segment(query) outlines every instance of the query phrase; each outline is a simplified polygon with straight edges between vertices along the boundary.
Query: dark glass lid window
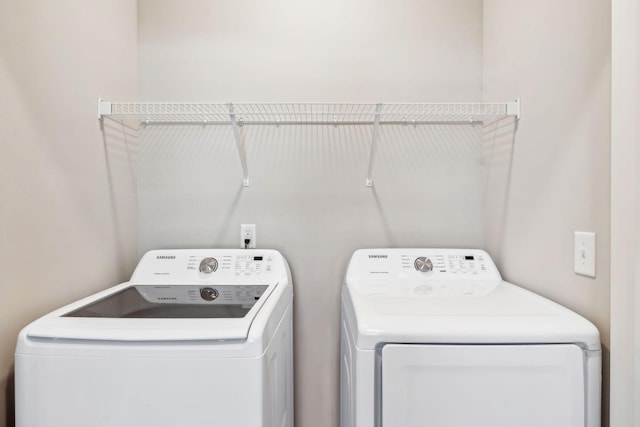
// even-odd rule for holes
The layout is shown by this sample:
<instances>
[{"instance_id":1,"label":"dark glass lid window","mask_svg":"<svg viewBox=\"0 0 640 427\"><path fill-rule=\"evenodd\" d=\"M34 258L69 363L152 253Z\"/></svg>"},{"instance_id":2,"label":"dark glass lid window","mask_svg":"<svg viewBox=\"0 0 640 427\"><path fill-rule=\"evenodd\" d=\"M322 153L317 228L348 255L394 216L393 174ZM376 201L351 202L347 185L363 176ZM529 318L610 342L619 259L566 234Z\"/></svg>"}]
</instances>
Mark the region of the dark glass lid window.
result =
<instances>
[{"instance_id":1,"label":"dark glass lid window","mask_svg":"<svg viewBox=\"0 0 640 427\"><path fill-rule=\"evenodd\" d=\"M103 299L92 303L64 315L63 317L119 318L243 318L257 301L252 304L205 304L157 303L146 300L135 287L130 287Z\"/></svg>"}]
</instances>

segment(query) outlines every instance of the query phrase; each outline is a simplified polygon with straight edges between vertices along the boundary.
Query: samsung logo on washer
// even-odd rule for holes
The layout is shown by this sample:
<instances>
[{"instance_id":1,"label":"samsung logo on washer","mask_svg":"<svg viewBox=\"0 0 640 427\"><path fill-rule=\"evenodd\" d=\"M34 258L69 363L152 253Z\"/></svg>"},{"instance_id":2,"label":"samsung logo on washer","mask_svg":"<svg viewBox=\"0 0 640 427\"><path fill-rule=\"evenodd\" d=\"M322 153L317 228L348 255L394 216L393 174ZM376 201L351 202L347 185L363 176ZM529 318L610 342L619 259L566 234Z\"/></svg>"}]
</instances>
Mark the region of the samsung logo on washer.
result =
<instances>
[{"instance_id":1,"label":"samsung logo on washer","mask_svg":"<svg viewBox=\"0 0 640 427\"><path fill-rule=\"evenodd\" d=\"M388 256L386 255L370 255L367 257L372 258L388 258Z\"/></svg>"},{"instance_id":2,"label":"samsung logo on washer","mask_svg":"<svg viewBox=\"0 0 640 427\"><path fill-rule=\"evenodd\" d=\"M175 259L176 257L177 256L167 255L159 255L158 254L157 259Z\"/></svg>"}]
</instances>

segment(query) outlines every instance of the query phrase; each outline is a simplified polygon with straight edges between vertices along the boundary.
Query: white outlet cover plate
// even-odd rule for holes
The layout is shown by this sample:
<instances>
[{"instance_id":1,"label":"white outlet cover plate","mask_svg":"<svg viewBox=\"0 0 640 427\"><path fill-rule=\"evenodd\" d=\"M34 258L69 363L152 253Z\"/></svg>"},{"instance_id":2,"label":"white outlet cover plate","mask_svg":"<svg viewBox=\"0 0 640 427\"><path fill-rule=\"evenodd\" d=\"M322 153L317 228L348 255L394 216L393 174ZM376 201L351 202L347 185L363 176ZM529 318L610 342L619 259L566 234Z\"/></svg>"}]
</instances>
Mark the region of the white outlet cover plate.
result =
<instances>
[{"instance_id":1,"label":"white outlet cover plate","mask_svg":"<svg viewBox=\"0 0 640 427\"><path fill-rule=\"evenodd\" d=\"M596 273L595 265L596 261L596 232L588 232L574 231L574 267L575 273L589 277L596 278Z\"/></svg>"},{"instance_id":2,"label":"white outlet cover plate","mask_svg":"<svg viewBox=\"0 0 640 427\"><path fill-rule=\"evenodd\" d=\"M256 224L241 224L240 231L240 248L245 248L244 238L249 238L251 239L249 244L247 248L250 249L256 248Z\"/></svg>"}]
</instances>

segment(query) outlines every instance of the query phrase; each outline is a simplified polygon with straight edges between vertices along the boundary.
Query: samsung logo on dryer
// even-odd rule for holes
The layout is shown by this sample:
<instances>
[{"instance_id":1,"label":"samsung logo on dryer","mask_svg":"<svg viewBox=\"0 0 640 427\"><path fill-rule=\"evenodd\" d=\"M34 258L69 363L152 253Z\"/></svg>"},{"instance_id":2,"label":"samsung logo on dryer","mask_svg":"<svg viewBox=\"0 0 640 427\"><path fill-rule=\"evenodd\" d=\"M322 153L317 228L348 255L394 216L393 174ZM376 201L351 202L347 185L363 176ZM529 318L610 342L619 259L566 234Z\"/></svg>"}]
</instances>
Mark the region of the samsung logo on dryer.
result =
<instances>
[{"instance_id":1,"label":"samsung logo on dryer","mask_svg":"<svg viewBox=\"0 0 640 427\"><path fill-rule=\"evenodd\" d=\"M171 255L157 255L156 259L175 259L176 257L177 256Z\"/></svg>"},{"instance_id":2,"label":"samsung logo on dryer","mask_svg":"<svg viewBox=\"0 0 640 427\"><path fill-rule=\"evenodd\" d=\"M367 257L372 258L388 258L388 255L379 255L371 254Z\"/></svg>"}]
</instances>

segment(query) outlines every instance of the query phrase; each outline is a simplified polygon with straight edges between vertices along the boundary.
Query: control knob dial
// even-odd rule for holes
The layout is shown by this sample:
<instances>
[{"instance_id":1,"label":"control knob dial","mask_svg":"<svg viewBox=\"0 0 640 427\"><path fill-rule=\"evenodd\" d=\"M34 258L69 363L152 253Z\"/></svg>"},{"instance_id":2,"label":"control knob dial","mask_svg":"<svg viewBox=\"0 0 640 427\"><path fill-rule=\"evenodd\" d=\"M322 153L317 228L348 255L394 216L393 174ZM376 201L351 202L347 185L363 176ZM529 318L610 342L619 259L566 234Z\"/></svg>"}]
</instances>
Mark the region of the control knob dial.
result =
<instances>
[{"instance_id":1,"label":"control knob dial","mask_svg":"<svg viewBox=\"0 0 640 427\"><path fill-rule=\"evenodd\" d=\"M212 257L209 257L202 259L199 266L199 271L203 273L209 274L214 272L216 271L218 267L218 263L216 259Z\"/></svg>"},{"instance_id":2,"label":"control knob dial","mask_svg":"<svg viewBox=\"0 0 640 427\"><path fill-rule=\"evenodd\" d=\"M433 263L432 262L429 258L425 257L417 257L414 262L414 266L417 271L424 272L428 272L432 271L433 267Z\"/></svg>"},{"instance_id":3,"label":"control knob dial","mask_svg":"<svg viewBox=\"0 0 640 427\"><path fill-rule=\"evenodd\" d=\"M208 287L200 289L200 292L201 298L207 301L212 301L216 299L219 295L218 291L213 288Z\"/></svg>"}]
</instances>

